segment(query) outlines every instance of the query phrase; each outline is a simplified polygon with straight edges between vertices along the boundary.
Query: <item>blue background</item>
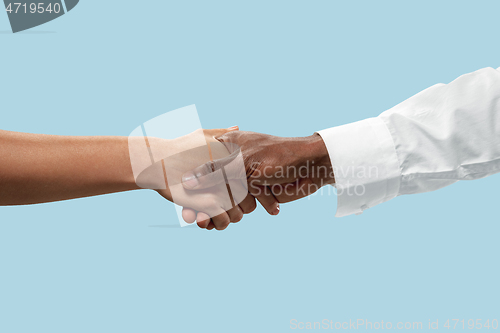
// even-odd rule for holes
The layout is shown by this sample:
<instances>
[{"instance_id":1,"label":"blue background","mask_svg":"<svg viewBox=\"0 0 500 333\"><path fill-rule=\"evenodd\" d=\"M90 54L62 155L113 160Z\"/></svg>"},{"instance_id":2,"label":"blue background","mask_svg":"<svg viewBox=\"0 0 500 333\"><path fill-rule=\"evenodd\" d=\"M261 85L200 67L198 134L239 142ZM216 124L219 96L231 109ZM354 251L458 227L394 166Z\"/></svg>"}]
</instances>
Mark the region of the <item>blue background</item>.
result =
<instances>
[{"instance_id":1,"label":"blue background","mask_svg":"<svg viewBox=\"0 0 500 333\"><path fill-rule=\"evenodd\" d=\"M336 197L323 195L284 205L278 217L269 216L261 209L223 232L174 227L177 223L174 207L152 191L139 191L32 206L0 208L0 332L290 332L290 320L306 321L364 319L374 322L427 322L438 319L441 329L446 319L466 319L500 319L498 191L500 175L480 180L458 183L433 193L400 197L357 216L335 219ZM6 130L67 135L128 135L136 126L160 114L195 103L204 128L239 126L243 129L285 136L304 136L319 130L375 116L434 83L448 83L460 75L485 67L500 67L499 2L425 1L189 1L83 1L67 15L25 33L11 34L6 12L0 15L0 69L1 128Z\"/></svg>"}]
</instances>

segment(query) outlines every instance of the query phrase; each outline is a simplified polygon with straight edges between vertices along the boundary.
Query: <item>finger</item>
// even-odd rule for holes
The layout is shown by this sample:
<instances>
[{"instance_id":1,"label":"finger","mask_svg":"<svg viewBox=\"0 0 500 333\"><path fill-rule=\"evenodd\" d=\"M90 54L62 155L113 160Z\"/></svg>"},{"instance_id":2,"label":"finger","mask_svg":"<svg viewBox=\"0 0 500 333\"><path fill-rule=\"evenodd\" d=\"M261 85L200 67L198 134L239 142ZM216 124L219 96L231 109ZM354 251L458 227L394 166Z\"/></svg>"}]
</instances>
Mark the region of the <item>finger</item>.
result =
<instances>
[{"instance_id":1,"label":"finger","mask_svg":"<svg viewBox=\"0 0 500 333\"><path fill-rule=\"evenodd\" d=\"M196 218L196 212L193 210L189 208L183 208L182 213L182 217L185 222L189 224L191 224L195 222Z\"/></svg>"},{"instance_id":2,"label":"finger","mask_svg":"<svg viewBox=\"0 0 500 333\"><path fill-rule=\"evenodd\" d=\"M210 217L206 214L201 212L199 212L196 219L197 225L201 228L207 228L209 224L211 221Z\"/></svg>"},{"instance_id":3,"label":"finger","mask_svg":"<svg viewBox=\"0 0 500 333\"><path fill-rule=\"evenodd\" d=\"M273 215L277 215L279 213L280 209L278 200L267 186L262 186L251 183L249 187L249 193L256 198L269 214Z\"/></svg>"},{"instance_id":4,"label":"finger","mask_svg":"<svg viewBox=\"0 0 500 333\"><path fill-rule=\"evenodd\" d=\"M227 213L229 216L230 222L232 223L236 223L240 221L243 217L243 213L239 206L237 204L236 206L227 211Z\"/></svg>"},{"instance_id":5,"label":"finger","mask_svg":"<svg viewBox=\"0 0 500 333\"><path fill-rule=\"evenodd\" d=\"M210 222L207 227L206 229L209 230L211 230L215 228L215 224L212 222Z\"/></svg>"},{"instance_id":6,"label":"finger","mask_svg":"<svg viewBox=\"0 0 500 333\"><path fill-rule=\"evenodd\" d=\"M252 195L248 194L243 201L240 202L239 205L240 208L243 213L244 214L248 214L252 212L256 209L257 206L255 198Z\"/></svg>"},{"instance_id":7,"label":"finger","mask_svg":"<svg viewBox=\"0 0 500 333\"><path fill-rule=\"evenodd\" d=\"M191 190L205 189L217 185L225 183L227 179L239 179L246 180L246 173L244 169L244 165L242 162L241 152L238 150L232 153L227 157L213 161L208 162L194 169L183 174L182 181L184 188ZM224 169L224 173L220 171Z\"/></svg>"},{"instance_id":8,"label":"finger","mask_svg":"<svg viewBox=\"0 0 500 333\"><path fill-rule=\"evenodd\" d=\"M206 228L208 225L210 221L210 217L206 213L200 212L199 211L196 217L196 221L199 227L204 228Z\"/></svg>"},{"instance_id":9,"label":"finger","mask_svg":"<svg viewBox=\"0 0 500 333\"><path fill-rule=\"evenodd\" d=\"M225 212L223 213L213 217L212 220L217 230L223 230L227 228L227 227L230 223L230 219L229 215Z\"/></svg>"}]
</instances>

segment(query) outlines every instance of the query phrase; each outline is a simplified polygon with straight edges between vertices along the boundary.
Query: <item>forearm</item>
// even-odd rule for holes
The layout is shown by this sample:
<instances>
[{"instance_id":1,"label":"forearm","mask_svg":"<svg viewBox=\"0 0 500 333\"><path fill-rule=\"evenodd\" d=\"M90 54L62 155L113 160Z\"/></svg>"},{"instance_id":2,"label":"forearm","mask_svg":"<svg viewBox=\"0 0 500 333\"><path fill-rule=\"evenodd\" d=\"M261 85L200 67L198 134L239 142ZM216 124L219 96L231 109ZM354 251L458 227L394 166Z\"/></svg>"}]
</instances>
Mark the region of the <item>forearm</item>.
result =
<instances>
[{"instance_id":1,"label":"forearm","mask_svg":"<svg viewBox=\"0 0 500 333\"><path fill-rule=\"evenodd\" d=\"M126 137L82 137L43 135L0 131L0 205L11 205L30 204L63 200L137 189L131 169L128 150L128 142Z\"/></svg>"}]
</instances>

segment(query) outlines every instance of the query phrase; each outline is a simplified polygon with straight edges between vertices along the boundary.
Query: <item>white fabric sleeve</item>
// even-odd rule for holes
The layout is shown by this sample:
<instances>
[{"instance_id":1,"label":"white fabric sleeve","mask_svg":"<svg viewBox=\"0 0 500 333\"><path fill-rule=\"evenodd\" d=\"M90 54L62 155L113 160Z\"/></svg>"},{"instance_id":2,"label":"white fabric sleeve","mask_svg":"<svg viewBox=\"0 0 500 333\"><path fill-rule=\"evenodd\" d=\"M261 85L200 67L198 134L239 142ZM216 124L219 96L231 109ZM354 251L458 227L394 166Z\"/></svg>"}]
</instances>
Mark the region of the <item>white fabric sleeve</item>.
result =
<instances>
[{"instance_id":1,"label":"white fabric sleeve","mask_svg":"<svg viewBox=\"0 0 500 333\"><path fill-rule=\"evenodd\" d=\"M400 195L426 192L436 190L461 180L467 180L485 177L500 171L500 71L492 68L487 68L462 76L448 84L438 84L423 91L376 117L318 132L323 139L330 155L336 182L338 202L337 217L360 213L367 209Z\"/></svg>"}]
</instances>

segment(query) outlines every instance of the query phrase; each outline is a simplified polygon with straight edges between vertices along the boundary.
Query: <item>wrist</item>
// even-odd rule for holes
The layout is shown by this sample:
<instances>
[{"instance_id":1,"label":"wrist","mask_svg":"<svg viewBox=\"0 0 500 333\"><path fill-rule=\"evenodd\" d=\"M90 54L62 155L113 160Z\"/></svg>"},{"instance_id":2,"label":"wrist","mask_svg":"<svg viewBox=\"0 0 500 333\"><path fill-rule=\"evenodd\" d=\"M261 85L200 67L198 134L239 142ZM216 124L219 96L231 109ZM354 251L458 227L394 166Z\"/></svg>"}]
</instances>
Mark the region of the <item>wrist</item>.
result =
<instances>
[{"instance_id":1,"label":"wrist","mask_svg":"<svg viewBox=\"0 0 500 333\"><path fill-rule=\"evenodd\" d=\"M305 161L309 171L310 177L319 187L329 184L334 184L335 180L333 170L327 148L323 140L319 134L316 133L303 139L305 139L304 145L302 147L302 155Z\"/></svg>"},{"instance_id":2,"label":"wrist","mask_svg":"<svg viewBox=\"0 0 500 333\"><path fill-rule=\"evenodd\" d=\"M106 142L108 153L106 153L107 165L109 165L109 169L106 167L98 173L108 176L106 181L110 184L115 184L118 191L124 191L140 189L136 182L132 168L130 156L128 137L107 137Z\"/></svg>"}]
</instances>

